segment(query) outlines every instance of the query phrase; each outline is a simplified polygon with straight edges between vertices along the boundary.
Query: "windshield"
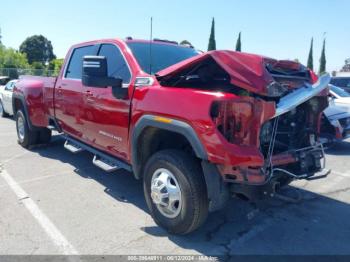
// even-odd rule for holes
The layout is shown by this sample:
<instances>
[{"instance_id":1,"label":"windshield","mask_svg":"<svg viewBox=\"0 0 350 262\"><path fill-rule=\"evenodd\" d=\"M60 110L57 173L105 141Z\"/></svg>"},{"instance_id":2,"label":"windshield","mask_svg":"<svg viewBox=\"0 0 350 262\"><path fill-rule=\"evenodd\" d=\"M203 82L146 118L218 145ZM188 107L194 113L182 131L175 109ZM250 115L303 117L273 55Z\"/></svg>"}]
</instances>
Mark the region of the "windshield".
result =
<instances>
[{"instance_id":1,"label":"windshield","mask_svg":"<svg viewBox=\"0 0 350 262\"><path fill-rule=\"evenodd\" d=\"M341 97L350 97L350 94L343 89L335 86L331 86L330 90L331 88L331 92L332 91L336 94Z\"/></svg>"},{"instance_id":2,"label":"windshield","mask_svg":"<svg viewBox=\"0 0 350 262\"><path fill-rule=\"evenodd\" d=\"M143 71L150 74L154 74L170 66L199 54L199 52L192 48L180 46L179 45L156 43L152 42L152 64L150 67L150 43L134 42L127 43ZM151 72L149 71L151 67Z\"/></svg>"}]
</instances>

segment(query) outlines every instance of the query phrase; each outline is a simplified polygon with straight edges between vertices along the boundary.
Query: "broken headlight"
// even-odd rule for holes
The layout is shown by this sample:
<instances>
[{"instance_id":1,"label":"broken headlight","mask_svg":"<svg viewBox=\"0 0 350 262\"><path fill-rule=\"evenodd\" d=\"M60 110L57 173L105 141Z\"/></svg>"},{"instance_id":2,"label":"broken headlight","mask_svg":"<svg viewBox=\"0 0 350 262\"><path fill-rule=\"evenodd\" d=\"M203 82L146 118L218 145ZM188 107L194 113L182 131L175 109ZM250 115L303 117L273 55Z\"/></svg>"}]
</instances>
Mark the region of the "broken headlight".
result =
<instances>
[{"instance_id":1,"label":"broken headlight","mask_svg":"<svg viewBox=\"0 0 350 262\"><path fill-rule=\"evenodd\" d=\"M272 125L271 121L269 121L264 124L263 125L260 132L260 140L262 144L268 144L270 142L272 134Z\"/></svg>"},{"instance_id":2,"label":"broken headlight","mask_svg":"<svg viewBox=\"0 0 350 262\"><path fill-rule=\"evenodd\" d=\"M288 88L287 87L282 85L277 82L271 82L267 87L267 95L270 97L279 97L285 94L288 90Z\"/></svg>"}]
</instances>

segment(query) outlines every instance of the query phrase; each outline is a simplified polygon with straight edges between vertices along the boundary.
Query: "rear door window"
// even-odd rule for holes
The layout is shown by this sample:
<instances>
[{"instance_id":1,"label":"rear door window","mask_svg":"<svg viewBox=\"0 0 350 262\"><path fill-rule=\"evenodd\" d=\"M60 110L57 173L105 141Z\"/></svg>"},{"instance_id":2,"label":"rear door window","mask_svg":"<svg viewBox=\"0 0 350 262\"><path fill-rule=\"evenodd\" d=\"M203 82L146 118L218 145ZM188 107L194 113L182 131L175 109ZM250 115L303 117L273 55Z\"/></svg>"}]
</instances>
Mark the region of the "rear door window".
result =
<instances>
[{"instance_id":1,"label":"rear door window","mask_svg":"<svg viewBox=\"0 0 350 262\"><path fill-rule=\"evenodd\" d=\"M103 44L100 49L99 54L99 56L105 56L107 60L108 72L108 76L111 77L120 78L123 80L123 84L129 84L131 80L131 73L127 63L120 50L118 47L112 44Z\"/></svg>"},{"instance_id":2,"label":"rear door window","mask_svg":"<svg viewBox=\"0 0 350 262\"><path fill-rule=\"evenodd\" d=\"M74 79L81 79L82 77L82 71L83 57L89 55L95 55L96 53L96 46L92 45L91 46L87 46L81 47L74 49L72 54L67 68L65 74L65 78Z\"/></svg>"}]
</instances>

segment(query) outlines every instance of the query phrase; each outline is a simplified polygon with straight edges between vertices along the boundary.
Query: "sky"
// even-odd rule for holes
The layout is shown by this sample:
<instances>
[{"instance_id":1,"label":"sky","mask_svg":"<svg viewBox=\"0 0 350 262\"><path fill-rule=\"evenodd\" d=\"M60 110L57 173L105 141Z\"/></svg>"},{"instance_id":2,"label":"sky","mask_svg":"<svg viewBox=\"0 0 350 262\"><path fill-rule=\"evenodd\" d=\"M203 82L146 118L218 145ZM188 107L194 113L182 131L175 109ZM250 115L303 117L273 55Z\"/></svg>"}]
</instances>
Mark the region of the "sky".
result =
<instances>
[{"instance_id":1,"label":"sky","mask_svg":"<svg viewBox=\"0 0 350 262\"><path fill-rule=\"evenodd\" d=\"M5 46L18 49L26 37L37 34L42 34L52 42L56 56L62 59L70 46L77 43L96 39L117 37L122 38L129 36L140 39L150 39L150 17L153 17L153 37L179 41L188 40L197 48L203 51L207 50L212 16L216 19L216 39L217 49L235 49L238 33L242 31L242 51L259 54L279 59L299 59L301 63L306 64L312 36L314 40L314 68L318 70L323 38L326 37L327 71L339 70L344 64L344 60L350 57L350 23L349 19L350 1L346 0L197 0L161 0L53 0L12 0L10 1L1 1L0 27L2 32L2 41Z\"/></svg>"}]
</instances>

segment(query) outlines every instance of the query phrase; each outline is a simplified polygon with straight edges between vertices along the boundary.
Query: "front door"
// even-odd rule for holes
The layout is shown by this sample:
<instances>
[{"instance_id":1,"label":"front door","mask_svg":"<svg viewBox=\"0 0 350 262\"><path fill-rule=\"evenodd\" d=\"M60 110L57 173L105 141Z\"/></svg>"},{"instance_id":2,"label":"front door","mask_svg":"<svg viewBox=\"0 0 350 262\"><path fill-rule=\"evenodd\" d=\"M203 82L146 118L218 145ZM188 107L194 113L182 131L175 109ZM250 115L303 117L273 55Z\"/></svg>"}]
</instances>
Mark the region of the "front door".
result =
<instances>
[{"instance_id":1,"label":"front door","mask_svg":"<svg viewBox=\"0 0 350 262\"><path fill-rule=\"evenodd\" d=\"M82 119L83 107L83 88L81 79L82 77L82 65L83 57L87 55L95 55L97 50L97 46L91 45L76 48L72 50L69 62L63 76L57 80L55 94L55 114L59 124L64 132L77 138L82 139L83 135L83 123Z\"/></svg>"},{"instance_id":2,"label":"front door","mask_svg":"<svg viewBox=\"0 0 350 262\"><path fill-rule=\"evenodd\" d=\"M129 98L123 99L118 99L112 95L112 87L100 88L83 86L84 100L84 109L85 109L83 117L84 127L84 139L86 139L96 147L106 152L123 159L127 160L128 145L127 143L129 120L129 112L131 100ZM114 44L102 44L97 55L107 57L108 76L115 77L123 79L123 88L129 88L131 81L131 72L127 63L118 46Z\"/></svg>"}]
</instances>

